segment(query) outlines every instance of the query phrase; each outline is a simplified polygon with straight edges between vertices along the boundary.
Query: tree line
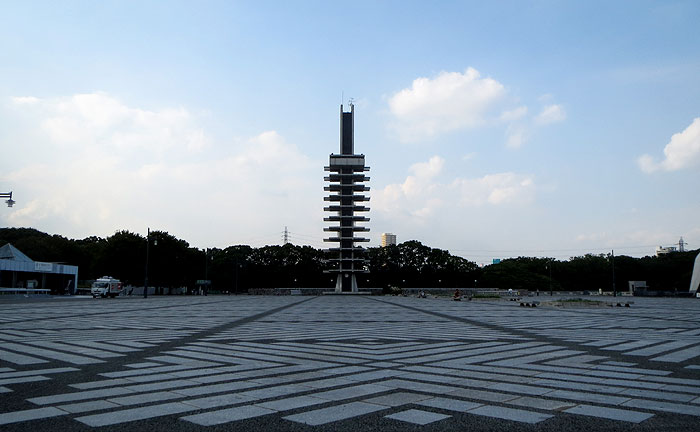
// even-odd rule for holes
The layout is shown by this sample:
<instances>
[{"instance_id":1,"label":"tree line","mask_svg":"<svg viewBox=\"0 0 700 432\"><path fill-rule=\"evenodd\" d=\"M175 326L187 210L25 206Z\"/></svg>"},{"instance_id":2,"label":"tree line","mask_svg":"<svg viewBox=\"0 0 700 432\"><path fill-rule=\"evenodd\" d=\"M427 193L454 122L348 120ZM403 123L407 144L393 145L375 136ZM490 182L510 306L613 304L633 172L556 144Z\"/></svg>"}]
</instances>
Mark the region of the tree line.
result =
<instances>
[{"instance_id":1,"label":"tree line","mask_svg":"<svg viewBox=\"0 0 700 432\"><path fill-rule=\"evenodd\" d=\"M417 241L408 241L398 245L366 248L367 272L358 277L359 287L402 288L460 288L483 287L538 291L598 291L612 291L614 282L617 291L627 291L628 281L646 281L650 290L688 292L695 257L700 250L639 258L601 254L573 257L568 260L526 257L513 258L482 267L473 262L440 249L429 247ZM290 244L265 246L256 248L246 245L237 245L224 248L198 249L164 231L151 231L149 249L149 285L159 287L161 293L168 293L170 288L186 287L194 288L198 280L211 280L211 290L242 293L251 288L330 287L335 286L335 275L323 271L331 268L327 260L332 257L325 250ZM76 240L57 235L50 235L31 228L2 228L0 232L0 245L11 243L35 261L56 262L79 266L80 283L84 285L101 276L110 275L130 285L143 286L146 268L147 240L145 236L127 231L118 231L110 237L90 237Z\"/></svg>"}]
</instances>

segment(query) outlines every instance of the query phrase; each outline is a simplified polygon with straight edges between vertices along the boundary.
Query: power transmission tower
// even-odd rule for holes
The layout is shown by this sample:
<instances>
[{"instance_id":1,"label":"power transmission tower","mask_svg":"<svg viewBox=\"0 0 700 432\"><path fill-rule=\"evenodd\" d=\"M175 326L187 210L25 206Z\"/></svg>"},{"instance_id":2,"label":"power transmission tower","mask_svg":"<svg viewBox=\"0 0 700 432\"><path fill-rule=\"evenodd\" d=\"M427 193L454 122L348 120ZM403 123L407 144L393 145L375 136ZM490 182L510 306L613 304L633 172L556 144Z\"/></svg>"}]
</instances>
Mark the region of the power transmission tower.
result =
<instances>
[{"instance_id":1,"label":"power transmission tower","mask_svg":"<svg viewBox=\"0 0 700 432\"><path fill-rule=\"evenodd\" d=\"M286 225L284 230L283 237L283 244L288 244L289 242L289 234L287 226Z\"/></svg>"},{"instance_id":2,"label":"power transmission tower","mask_svg":"<svg viewBox=\"0 0 700 432\"><path fill-rule=\"evenodd\" d=\"M688 244L682 239L684 238L680 237L680 239L678 243L679 246L678 251L680 252L684 252L684 246Z\"/></svg>"}]
</instances>

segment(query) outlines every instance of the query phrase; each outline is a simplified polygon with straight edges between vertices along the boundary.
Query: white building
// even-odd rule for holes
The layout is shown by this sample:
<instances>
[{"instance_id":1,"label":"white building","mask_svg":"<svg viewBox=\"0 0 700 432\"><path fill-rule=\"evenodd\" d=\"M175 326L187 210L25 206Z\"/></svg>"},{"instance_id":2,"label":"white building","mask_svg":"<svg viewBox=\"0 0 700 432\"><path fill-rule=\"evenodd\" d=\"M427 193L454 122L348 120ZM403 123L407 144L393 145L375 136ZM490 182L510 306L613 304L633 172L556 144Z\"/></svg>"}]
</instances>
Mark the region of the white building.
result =
<instances>
[{"instance_id":1,"label":"white building","mask_svg":"<svg viewBox=\"0 0 700 432\"><path fill-rule=\"evenodd\" d=\"M677 252L677 248L673 246L667 247L658 246L656 249L656 255L657 257L671 253Z\"/></svg>"},{"instance_id":2,"label":"white building","mask_svg":"<svg viewBox=\"0 0 700 432\"><path fill-rule=\"evenodd\" d=\"M395 235L391 233L382 233L381 236L381 245L382 247L386 247L392 245L396 245L396 235Z\"/></svg>"}]
</instances>

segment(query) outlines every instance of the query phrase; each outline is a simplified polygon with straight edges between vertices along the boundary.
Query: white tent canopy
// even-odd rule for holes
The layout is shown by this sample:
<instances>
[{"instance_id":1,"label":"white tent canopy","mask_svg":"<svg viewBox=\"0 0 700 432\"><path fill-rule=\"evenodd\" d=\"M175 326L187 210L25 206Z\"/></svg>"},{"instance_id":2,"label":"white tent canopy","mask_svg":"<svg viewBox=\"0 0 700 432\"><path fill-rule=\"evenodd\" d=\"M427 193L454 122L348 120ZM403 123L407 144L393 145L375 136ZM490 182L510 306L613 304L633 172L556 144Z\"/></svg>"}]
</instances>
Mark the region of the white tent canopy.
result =
<instances>
[{"instance_id":1,"label":"white tent canopy","mask_svg":"<svg viewBox=\"0 0 700 432\"><path fill-rule=\"evenodd\" d=\"M700 255L699 253L695 260L690 286L690 293L697 293L700 283Z\"/></svg>"}]
</instances>

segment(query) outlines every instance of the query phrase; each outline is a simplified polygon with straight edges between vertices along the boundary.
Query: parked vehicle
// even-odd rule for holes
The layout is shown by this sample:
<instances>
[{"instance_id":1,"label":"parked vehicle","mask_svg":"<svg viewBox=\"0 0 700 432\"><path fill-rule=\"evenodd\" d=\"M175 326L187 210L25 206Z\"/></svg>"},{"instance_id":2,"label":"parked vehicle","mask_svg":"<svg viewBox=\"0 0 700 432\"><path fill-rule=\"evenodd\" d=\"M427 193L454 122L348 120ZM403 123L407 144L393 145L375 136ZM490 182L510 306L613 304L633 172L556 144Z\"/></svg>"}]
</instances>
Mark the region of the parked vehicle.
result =
<instances>
[{"instance_id":1,"label":"parked vehicle","mask_svg":"<svg viewBox=\"0 0 700 432\"><path fill-rule=\"evenodd\" d=\"M113 298L120 294L123 290L122 283L117 279L113 278L109 276L105 276L98 279L92 284L91 293L94 298L100 297L104 298L108 296Z\"/></svg>"}]
</instances>

